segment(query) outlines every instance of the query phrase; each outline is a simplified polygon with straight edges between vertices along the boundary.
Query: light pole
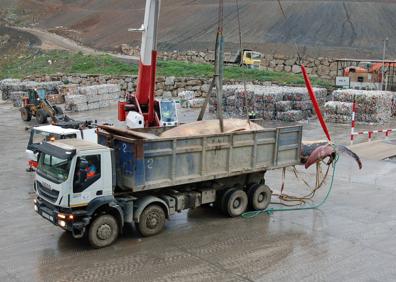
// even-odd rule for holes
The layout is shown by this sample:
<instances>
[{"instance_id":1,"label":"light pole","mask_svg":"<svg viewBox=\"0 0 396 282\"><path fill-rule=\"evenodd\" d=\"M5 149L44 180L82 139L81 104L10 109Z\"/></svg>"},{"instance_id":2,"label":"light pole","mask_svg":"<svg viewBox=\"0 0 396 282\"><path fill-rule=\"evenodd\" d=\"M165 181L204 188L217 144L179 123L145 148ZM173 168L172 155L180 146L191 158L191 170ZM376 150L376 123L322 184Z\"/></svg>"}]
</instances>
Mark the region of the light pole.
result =
<instances>
[{"instance_id":1,"label":"light pole","mask_svg":"<svg viewBox=\"0 0 396 282\"><path fill-rule=\"evenodd\" d=\"M386 44L388 40L389 42L389 38L387 36L384 40L383 51L382 69L381 86L381 90L385 90L383 88L385 76L385 62L386 48Z\"/></svg>"}]
</instances>

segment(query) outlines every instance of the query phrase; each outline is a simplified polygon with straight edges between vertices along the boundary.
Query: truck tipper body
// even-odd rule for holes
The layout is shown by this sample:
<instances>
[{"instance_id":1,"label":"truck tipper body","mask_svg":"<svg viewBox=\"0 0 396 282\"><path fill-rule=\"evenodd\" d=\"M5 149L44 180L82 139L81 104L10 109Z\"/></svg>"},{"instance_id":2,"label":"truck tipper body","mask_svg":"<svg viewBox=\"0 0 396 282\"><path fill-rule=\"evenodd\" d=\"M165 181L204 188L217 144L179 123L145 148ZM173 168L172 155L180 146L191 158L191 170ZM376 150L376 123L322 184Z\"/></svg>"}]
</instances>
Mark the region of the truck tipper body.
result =
<instances>
[{"instance_id":1,"label":"truck tipper body","mask_svg":"<svg viewBox=\"0 0 396 282\"><path fill-rule=\"evenodd\" d=\"M291 126L251 131L171 138L141 138L142 134L151 134L156 137L162 128L151 129L147 128L136 131L136 138L133 134L123 135L98 128L98 144L76 139L61 140L43 143L37 147L39 154L35 183L36 194L35 209L41 216L64 229L72 232L74 237L79 238L86 234L92 246L103 247L113 243L124 225L134 223L139 232L144 236L156 235L163 229L167 218L180 211L205 205L214 205L231 217L238 216L247 210L260 210L268 208L271 198L271 191L264 181L264 175L267 170L299 164L302 133L302 126Z\"/></svg>"}]
</instances>

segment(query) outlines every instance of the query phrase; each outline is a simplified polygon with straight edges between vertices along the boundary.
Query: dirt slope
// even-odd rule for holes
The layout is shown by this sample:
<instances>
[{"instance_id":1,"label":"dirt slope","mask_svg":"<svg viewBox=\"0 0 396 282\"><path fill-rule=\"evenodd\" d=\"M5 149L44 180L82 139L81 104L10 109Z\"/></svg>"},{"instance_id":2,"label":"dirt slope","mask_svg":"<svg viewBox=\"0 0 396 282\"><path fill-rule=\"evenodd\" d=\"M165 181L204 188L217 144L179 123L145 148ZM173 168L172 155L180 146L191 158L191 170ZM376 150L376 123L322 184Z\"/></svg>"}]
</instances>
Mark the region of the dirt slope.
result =
<instances>
[{"instance_id":1,"label":"dirt slope","mask_svg":"<svg viewBox=\"0 0 396 282\"><path fill-rule=\"evenodd\" d=\"M295 42L302 47L306 47L308 52L316 55L355 56L368 55L380 58L383 38L390 37L389 50L396 55L396 1L387 0L360 0L349 1L327 0L298 0L282 1L287 15L286 21L283 17L276 1L264 0L240 0L242 33L245 45L255 47L267 52L282 51L286 54L296 52L292 47ZM82 42L96 48L111 49L122 43L137 44L141 35L126 32L128 27L139 27L143 22L144 0L30 0L18 0L18 10L26 14L35 14L40 27L49 28L60 26L70 29L77 30ZM160 18L159 40L161 49L204 49L213 47L217 17L217 1L209 0L163 0ZM235 48L238 43L235 0L225 0L225 34L228 49Z\"/></svg>"}]
</instances>

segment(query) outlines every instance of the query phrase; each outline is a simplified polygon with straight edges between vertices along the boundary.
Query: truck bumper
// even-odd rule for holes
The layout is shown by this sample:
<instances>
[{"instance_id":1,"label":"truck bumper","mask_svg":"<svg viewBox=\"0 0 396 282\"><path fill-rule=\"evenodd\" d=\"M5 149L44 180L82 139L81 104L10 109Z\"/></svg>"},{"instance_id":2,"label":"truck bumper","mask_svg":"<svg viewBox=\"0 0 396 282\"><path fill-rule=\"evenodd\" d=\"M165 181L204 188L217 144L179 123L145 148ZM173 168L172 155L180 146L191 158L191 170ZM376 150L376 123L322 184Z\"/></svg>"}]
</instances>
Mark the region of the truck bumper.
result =
<instances>
[{"instance_id":1,"label":"truck bumper","mask_svg":"<svg viewBox=\"0 0 396 282\"><path fill-rule=\"evenodd\" d=\"M65 230L72 232L74 238L79 238L83 237L86 229L86 227L89 223L90 217L86 216L84 212L77 212L70 209L63 209L53 205L37 197L34 201L34 209L39 215L53 224Z\"/></svg>"}]
</instances>

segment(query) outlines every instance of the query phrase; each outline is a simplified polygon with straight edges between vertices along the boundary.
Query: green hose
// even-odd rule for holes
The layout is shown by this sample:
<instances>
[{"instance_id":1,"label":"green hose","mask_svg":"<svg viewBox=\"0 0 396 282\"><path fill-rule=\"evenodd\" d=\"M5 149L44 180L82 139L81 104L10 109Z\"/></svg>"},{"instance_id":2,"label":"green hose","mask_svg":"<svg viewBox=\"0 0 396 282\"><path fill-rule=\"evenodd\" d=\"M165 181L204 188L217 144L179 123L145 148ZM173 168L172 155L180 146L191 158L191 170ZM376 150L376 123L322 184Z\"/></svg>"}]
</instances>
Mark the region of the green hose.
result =
<instances>
[{"instance_id":1,"label":"green hose","mask_svg":"<svg viewBox=\"0 0 396 282\"><path fill-rule=\"evenodd\" d=\"M315 205L311 206L294 207L290 208L269 208L265 210L258 211L254 211L246 212L241 215L244 218L252 218L257 216L262 213L265 213L269 215L273 214L273 212L288 211L296 211L305 210L316 209L323 205L327 200L331 192L333 187L336 169L336 165L338 161L339 157L337 155L333 162L332 167L333 165L333 171L330 185L326 195L322 201Z\"/></svg>"}]
</instances>

